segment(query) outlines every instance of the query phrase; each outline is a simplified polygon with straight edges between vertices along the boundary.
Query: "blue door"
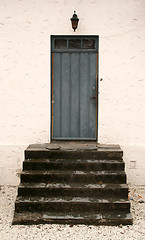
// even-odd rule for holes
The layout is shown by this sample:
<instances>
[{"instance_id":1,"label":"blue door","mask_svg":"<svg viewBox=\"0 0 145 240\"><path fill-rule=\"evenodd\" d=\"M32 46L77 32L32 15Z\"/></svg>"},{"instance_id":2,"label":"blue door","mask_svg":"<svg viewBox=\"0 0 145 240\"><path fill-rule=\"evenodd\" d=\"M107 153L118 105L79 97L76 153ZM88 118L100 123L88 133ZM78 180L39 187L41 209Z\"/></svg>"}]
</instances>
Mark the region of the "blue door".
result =
<instances>
[{"instance_id":1,"label":"blue door","mask_svg":"<svg viewBox=\"0 0 145 240\"><path fill-rule=\"evenodd\" d=\"M98 85L98 40L98 36L76 36L78 37L67 36L63 37L55 36L52 39L52 139L77 140L97 140L97 119Z\"/></svg>"}]
</instances>

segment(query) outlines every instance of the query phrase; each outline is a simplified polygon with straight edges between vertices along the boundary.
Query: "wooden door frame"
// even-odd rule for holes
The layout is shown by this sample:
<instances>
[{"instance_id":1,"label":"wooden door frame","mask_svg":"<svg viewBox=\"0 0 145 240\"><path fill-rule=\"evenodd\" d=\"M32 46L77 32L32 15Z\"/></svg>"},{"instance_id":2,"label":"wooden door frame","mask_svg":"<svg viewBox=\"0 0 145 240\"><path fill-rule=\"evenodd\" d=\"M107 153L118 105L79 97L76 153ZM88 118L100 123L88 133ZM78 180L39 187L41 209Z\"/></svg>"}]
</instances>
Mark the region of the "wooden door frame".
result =
<instances>
[{"instance_id":1,"label":"wooden door frame","mask_svg":"<svg viewBox=\"0 0 145 240\"><path fill-rule=\"evenodd\" d=\"M53 102L54 104L53 95L53 91L54 73L54 52L52 52L53 44L53 38L58 37L62 38L65 37L70 37L74 38L79 37L98 37L98 51L96 53L97 57L96 55L96 141L98 144L98 121L99 103L99 36L97 35L64 35L51 35L50 39L51 53L51 85L50 83L51 89L51 107L50 128L50 142L54 141L53 136ZM67 140L64 139L64 142L65 141L70 141L66 139ZM92 141L88 139L87 141ZM58 141L63 141L62 139ZM81 138L80 141L82 141ZM80 140L75 140L78 141Z\"/></svg>"}]
</instances>

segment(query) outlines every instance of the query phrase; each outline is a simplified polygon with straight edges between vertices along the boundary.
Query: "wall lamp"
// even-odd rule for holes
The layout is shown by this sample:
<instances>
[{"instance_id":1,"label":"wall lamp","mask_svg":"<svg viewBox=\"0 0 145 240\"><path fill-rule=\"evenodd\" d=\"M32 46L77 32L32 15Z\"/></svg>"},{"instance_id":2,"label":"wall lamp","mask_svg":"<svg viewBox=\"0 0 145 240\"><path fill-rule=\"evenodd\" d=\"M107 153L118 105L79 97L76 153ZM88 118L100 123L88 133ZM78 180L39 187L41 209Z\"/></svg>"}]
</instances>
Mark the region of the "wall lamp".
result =
<instances>
[{"instance_id":1,"label":"wall lamp","mask_svg":"<svg viewBox=\"0 0 145 240\"><path fill-rule=\"evenodd\" d=\"M79 19L77 16L76 11L74 11L74 13L71 19L70 18L72 25L73 30L74 28L74 32L76 30L78 25Z\"/></svg>"}]
</instances>

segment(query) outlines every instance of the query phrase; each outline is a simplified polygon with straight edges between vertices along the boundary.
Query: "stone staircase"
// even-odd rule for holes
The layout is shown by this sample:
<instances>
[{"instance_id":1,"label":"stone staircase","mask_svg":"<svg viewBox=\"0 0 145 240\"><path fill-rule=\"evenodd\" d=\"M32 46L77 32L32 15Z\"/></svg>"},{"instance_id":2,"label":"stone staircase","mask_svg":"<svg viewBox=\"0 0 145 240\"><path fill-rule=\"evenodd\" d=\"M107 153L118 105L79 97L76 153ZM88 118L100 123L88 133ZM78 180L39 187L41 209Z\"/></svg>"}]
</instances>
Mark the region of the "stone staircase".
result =
<instances>
[{"instance_id":1,"label":"stone staircase","mask_svg":"<svg viewBox=\"0 0 145 240\"><path fill-rule=\"evenodd\" d=\"M74 224L112 225L127 224L132 224L132 217L130 211L130 203L128 200L128 187L126 183L126 175L124 169L125 165L122 158L123 154L121 148L117 145L110 146L100 145L96 147L87 144L80 148L68 147L58 147L54 144L37 145L30 145L25 151L25 159L23 163L23 170L21 173L21 182L18 188L18 195L15 204L15 211L13 220L13 224L41 224L39 223Z\"/></svg>"}]
</instances>

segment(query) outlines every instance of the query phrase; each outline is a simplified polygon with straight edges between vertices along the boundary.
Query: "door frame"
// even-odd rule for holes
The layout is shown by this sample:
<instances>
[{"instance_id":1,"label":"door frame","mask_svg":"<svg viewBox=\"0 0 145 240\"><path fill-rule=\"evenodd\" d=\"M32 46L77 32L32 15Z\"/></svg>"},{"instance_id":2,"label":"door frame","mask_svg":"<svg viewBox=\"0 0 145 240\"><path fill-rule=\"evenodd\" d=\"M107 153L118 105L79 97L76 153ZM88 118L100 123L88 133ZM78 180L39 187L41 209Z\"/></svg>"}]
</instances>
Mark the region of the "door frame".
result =
<instances>
[{"instance_id":1,"label":"door frame","mask_svg":"<svg viewBox=\"0 0 145 240\"><path fill-rule=\"evenodd\" d=\"M96 141L98 144L98 122L99 104L99 35L65 35L51 35L50 39L51 53L51 82L50 86L51 94L50 93L51 99L51 107L50 114L51 112L50 123L50 142L55 141L57 140L53 139L53 101L54 103L53 96L53 88L54 74L53 70L54 64L53 60L54 60L53 44L53 40L55 37L58 38L68 37L75 38L83 37L85 38L90 37L94 38L92 37L98 38L98 43L97 41L98 47L98 51L96 53ZM73 141L68 139L66 139L63 140L66 141ZM78 139L75 141L82 141L81 139L79 140ZM64 141L62 140L64 139L60 140L58 141ZM92 141L88 139L87 141ZM76 140L73 140L74 141Z\"/></svg>"}]
</instances>

